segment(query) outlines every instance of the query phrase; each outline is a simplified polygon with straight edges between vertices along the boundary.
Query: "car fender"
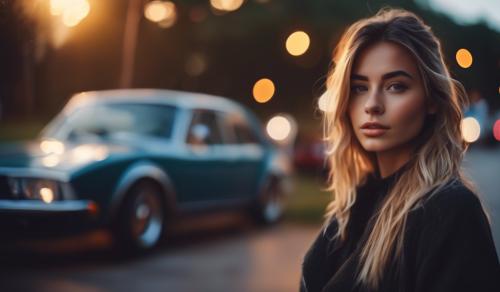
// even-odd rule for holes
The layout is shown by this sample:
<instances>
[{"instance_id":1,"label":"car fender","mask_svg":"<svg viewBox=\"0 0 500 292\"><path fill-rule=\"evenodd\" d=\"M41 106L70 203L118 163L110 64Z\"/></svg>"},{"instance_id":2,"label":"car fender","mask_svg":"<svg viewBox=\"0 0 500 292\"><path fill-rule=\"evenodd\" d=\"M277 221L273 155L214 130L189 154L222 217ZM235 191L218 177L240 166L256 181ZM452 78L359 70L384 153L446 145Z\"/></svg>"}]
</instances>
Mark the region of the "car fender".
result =
<instances>
[{"instance_id":1,"label":"car fender","mask_svg":"<svg viewBox=\"0 0 500 292\"><path fill-rule=\"evenodd\" d=\"M166 205L167 215L171 214L175 211L176 195L170 178L166 172L152 162L146 161L142 161L134 164L127 168L119 179L111 198L109 214L109 223L116 216L128 190L137 182L142 179L151 179L159 184L163 191L164 200Z\"/></svg>"},{"instance_id":2,"label":"car fender","mask_svg":"<svg viewBox=\"0 0 500 292\"><path fill-rule=\"evenodd\" d=\"M266 166L266 174L261 181L259 195L260 196L268 185L270 183L278 183L279 186L283 191L286 194L290 193L292 187L291 183L291 179L292 167L290 159L284 151L278 149L272 152Z\"/></svg>"}]
</instances>

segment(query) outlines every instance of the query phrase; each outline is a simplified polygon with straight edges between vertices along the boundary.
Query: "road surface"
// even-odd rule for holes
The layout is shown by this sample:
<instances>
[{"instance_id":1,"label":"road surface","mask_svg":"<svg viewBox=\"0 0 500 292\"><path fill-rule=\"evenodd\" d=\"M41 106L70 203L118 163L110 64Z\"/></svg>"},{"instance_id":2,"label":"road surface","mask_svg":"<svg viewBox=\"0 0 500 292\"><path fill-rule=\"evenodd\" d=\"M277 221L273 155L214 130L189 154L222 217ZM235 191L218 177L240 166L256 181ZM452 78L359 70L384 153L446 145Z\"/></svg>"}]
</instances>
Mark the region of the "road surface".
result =
<instances>
[{"instance_id":1,"label":"road surface","mask_svg":"<svg viewBox=\"0 0 500 292\"><path fill-rule=\"evenodd\" d=\"M145 256L126 259L118 257L109 247L109 239L105 234L97 232L86 237L72 238L61 241L46 241L3 247L0 253L0 291L70 291L74 292L107 291L167 291L192 292L203 291L274 292L297 291L300 274L300 265L304 254L319 230L319 226L303 225L284 223L269 229L260 229L250 224L243 218L233 216L220 219L219 225L209 226L202 232L198 231L182 234L153 253ZM469 150L463 166L476 183L492 219L494 237L500 252L500 148L494 149L473 148Z\"/></svg>"}]
</instances>

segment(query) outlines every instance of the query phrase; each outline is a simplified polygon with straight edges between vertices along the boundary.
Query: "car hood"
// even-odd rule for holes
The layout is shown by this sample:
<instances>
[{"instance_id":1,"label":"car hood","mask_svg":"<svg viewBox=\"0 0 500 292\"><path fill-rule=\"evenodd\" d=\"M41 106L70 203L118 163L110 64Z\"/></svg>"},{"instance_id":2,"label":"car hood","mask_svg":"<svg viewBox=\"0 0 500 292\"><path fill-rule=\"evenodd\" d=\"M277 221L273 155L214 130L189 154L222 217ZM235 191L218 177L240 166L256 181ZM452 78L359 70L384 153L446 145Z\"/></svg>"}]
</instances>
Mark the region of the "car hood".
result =
<instances>
[{"instance_id":1,"label":"car hood","mask_svg":"<svg viewBox=\"0 0 500 292\"><path fill-rule=\"evenodd\" d=\"M102 161L107 159L111 156L127 153L134 151L141 151L136 147L129 145L121 145L110 143L67 143L55 140L48 139L4 144L0 144L0 168L35 168L59 170L70 170L81 167L90 163Z\"/></svg>"}]
</instances>

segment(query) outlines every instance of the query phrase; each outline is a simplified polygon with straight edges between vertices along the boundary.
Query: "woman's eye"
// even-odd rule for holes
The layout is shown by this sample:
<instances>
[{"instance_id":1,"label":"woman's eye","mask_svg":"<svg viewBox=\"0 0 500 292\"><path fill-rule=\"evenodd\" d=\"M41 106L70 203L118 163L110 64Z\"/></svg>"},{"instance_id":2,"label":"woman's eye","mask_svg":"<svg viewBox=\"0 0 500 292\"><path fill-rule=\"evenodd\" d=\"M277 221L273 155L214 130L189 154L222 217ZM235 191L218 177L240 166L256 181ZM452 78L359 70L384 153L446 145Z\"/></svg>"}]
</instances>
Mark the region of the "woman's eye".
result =
<instances>
[{"instance_id":1,"label":"woman's eye","mask_svg":"<svg viewBox=\"0 0 500 292\"><path fill-rule=\"evenodd\" d=\"M391 84L388 88L389 91L398 92L404 92L404 91L409 88L405 85L400 83L393 83L395 84Z\"/></svg>"},{"instance_id":2,"label":"woman's eye","mask_svg":"<svg viewBox=\"0 0 500 292\"><path fill-rule=\"evenodd\" d=\"M355 94L359 94L364 92L367 91L367 87L362 85L354 85L352 86L351 87L351 93Z\"/></svg>"}]
</instances>

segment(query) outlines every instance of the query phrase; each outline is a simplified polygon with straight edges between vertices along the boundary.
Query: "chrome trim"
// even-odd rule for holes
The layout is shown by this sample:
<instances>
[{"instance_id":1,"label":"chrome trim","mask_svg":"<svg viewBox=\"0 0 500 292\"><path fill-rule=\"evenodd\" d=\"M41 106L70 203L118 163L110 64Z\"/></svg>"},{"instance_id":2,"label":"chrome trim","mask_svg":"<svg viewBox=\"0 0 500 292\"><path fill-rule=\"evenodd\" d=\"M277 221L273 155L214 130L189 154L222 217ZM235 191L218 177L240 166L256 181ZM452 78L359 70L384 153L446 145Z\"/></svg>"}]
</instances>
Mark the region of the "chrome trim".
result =
<instances>
[{"instance_id":1,"label":"chrome trim","mask_svg":"<svg viewBox=\"0 0 500 292\"><path fill-rule=\"evenodd\" d=\"M0 167L0 175L16 178L35 178L56 180L62 182L69 182L70 178L68 174L61 172L48 169L19 168L13 167Z\"/></svg>"},{"instance_id":2,"label":"chrome trim","mask_svg":"<svg viewBox=\"0 0 500 292\"><path fill-rule=\"evenodd\" d=\"M48 204L41 201L31 200L0 200L0 212L36 212L47 213L70 212L87 212L91 210L90 206L92 202L87 200L83 201L80 200L76 201L55 201Z\"/></svg>"}]
</instances>

